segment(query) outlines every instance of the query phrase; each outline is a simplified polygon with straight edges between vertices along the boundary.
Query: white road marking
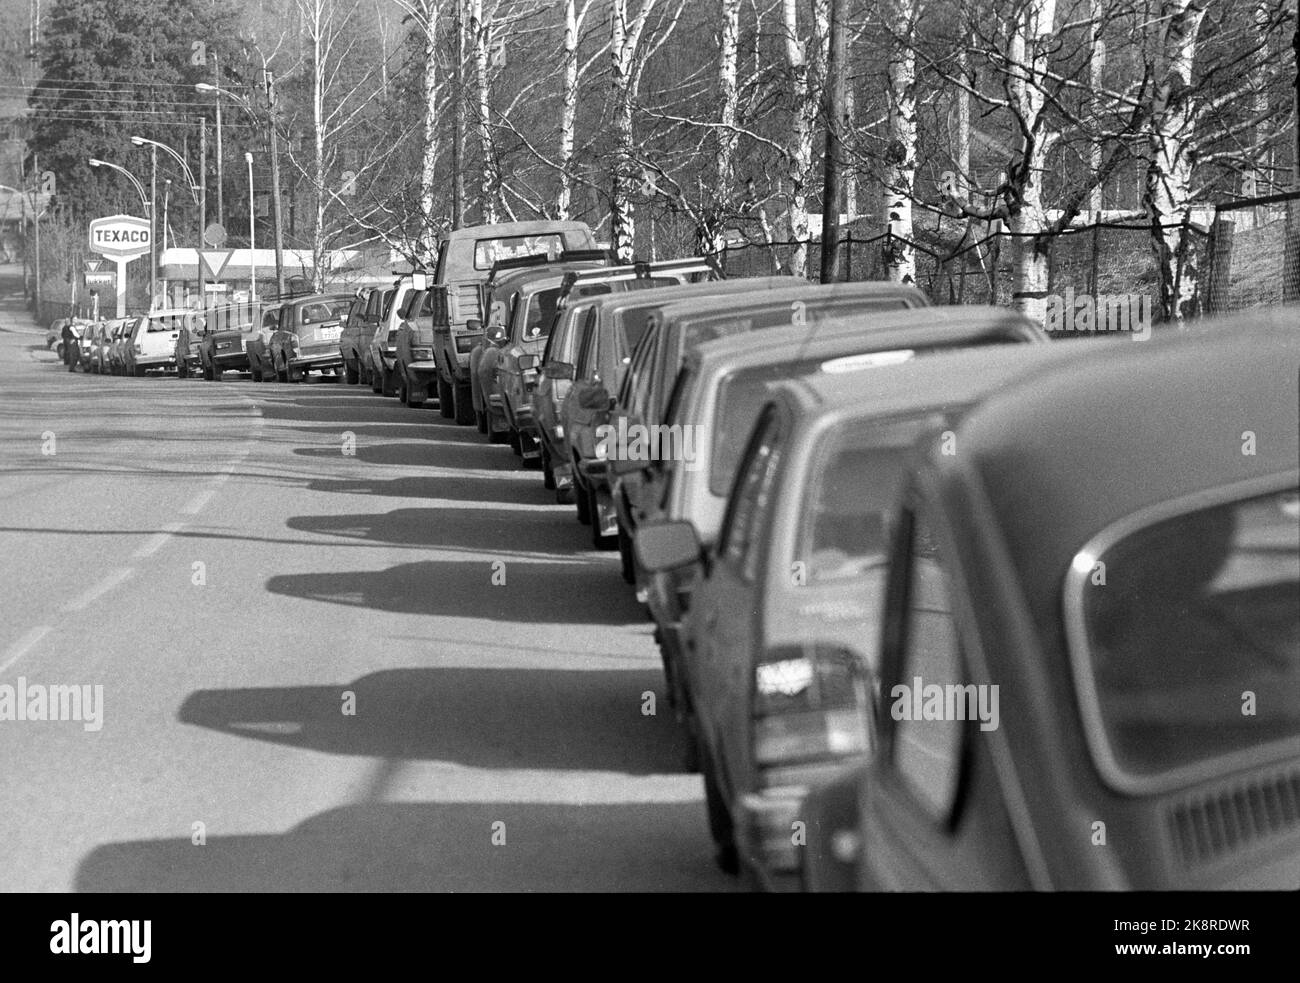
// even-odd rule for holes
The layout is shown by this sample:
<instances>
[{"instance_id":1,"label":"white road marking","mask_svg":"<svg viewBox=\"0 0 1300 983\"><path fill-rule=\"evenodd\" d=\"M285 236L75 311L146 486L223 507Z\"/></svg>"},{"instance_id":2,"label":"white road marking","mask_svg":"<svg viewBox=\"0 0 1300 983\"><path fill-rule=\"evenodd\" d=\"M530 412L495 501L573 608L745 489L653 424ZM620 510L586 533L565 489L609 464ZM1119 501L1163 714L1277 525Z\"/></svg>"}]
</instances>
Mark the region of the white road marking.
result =
<instances>
[{"instance_id":1,"label":"white road marking","mask_svg":"<svg viewBox=\"0 0 1300 983\"><path fill-rule=\"evenodd\" d=\"M133 558L145 558L152 555L162 548L175 533L181 531L185 526L181 523L172 523L164 526L162 531L155 534L132 554Z\"/></svg>"},{"instance_id":2,"label":"white road marking","mask_svg":"<svg viewBox=\"0 0 1300 983\"><path fill-rule=\"evenodd\" d=\"M207 503L214 495L217 489L214 485L208 488L197 495L181 509L182 514L193 515L198 514Z\"/></svg>"},{"instance_id":3,"label":"white road marking","mask_svg":"<svg viewBox=\"0 0 1300 983\"><path fill-rule=\"evenodd\" d=\"M75 612L83 610L99 598L130 578L136 572L131 568L121 568L108 575L75 600L64 606L63 611L68 612Z\"/></svg>"},{"instance_id":4,"label":"white road marking","mask_svg":"<svg viewBox=\"0 0 1300 983\"><path fill-rule=\"evenodd\" d=\"M14 664L52 630L51 626L38 626L28 631L4 652L4 662L0 664L0 673L4 672Z\"/></svg>"}]
</instances>

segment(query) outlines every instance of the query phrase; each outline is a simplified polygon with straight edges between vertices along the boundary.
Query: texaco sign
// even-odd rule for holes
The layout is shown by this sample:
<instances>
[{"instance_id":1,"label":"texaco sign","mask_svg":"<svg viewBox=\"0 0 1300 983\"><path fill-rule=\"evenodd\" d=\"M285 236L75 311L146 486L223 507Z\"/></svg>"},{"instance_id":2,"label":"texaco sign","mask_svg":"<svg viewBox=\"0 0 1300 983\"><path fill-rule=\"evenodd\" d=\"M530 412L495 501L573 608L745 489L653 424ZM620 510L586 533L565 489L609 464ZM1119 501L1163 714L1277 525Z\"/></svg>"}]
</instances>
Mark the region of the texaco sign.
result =
<instances>
[{"instance_id":1,"label":"texaco sign","mask_svg":"<svg viewBox=\"0 0 1300 983\"><path fill-rule=\"evenodd\" d=\"M150 222L146 219L125 215L115 215L92 220L89 225L89 247L91 251L121 262L125 262L149 254L151 246L151 233Z\"/></svg>"}]
</instances>

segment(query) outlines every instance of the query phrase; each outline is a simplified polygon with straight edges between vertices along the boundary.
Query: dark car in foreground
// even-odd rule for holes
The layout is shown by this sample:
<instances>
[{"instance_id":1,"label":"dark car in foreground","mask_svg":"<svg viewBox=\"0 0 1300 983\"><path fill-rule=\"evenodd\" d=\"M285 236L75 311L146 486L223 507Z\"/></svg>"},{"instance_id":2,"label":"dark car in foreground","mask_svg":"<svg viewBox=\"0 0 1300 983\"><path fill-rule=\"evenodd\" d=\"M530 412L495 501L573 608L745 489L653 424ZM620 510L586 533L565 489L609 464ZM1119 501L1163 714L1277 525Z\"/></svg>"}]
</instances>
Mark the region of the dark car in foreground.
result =
<instances>
[{"instance_id":1,"label":"dark car in foreground","mask_svg":"<svg viewBox=\"0 0 1300 983\"><path fill-rule=\"evenodd\" d=\"M251 371L248 342L260 324L260 309L257 305L246 303L208 309L205 313L205 331L200 342L200 359L203 376L210 381L221 381L225 371Z\"/></svg>"},{"instance_id":2,"label":"dark car in foreground","mask_svg":"<svg viewBox=\"0 0 1300 983\"><path fill-rule=\"evenodd\" d=\"M1295 889L1300 879L1300 487L1297 371L1300 349L1293 313L1251 314L1203 325L1175 340L1113 345L993 395L947 433L934 433L905 476L882 618L878 755L860 776L851 824L826 835L839 840L859 889L899 891Z\"/></svg>"}]
</instances>

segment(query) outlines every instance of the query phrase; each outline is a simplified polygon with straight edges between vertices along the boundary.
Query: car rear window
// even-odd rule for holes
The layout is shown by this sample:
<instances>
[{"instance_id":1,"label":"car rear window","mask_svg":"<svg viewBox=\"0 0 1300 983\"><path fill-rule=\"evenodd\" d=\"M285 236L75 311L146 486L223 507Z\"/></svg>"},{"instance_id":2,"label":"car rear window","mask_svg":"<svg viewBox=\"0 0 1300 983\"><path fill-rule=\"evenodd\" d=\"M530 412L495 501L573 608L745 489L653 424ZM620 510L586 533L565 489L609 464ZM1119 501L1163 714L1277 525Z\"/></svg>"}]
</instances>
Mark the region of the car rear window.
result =
<instances>
[{"instance_id":1,"label":"car rear window","mask_svg":"<svg viewBox=\"0 0 1300 983\"><path fill-rule=\"evenodd\" d=\"M157 315L147 318L147 333L152 333L178 331L183 326L186 316L185 314L175 314L171 315ZM135 322L128 322L133 329Z\"/></svg>"},{"instance_id":2,"label":"car rear window","mask_svg":"<svg viewBox=\"0 0 1300 983\"><path fill-rule=\"evenodd\" d=\"M474 265L476 270L484 271L489 270L498 262L538 255L544 255L556 260L564 248L563 237L558 233L547 233L538 235L505 237L476 240L474 248Z\"/></svg>"},{"instance_id":3,"label":"car rear window","mask_svg":"<svg viewBox=\"0 0 1300 983\"><path fill-rule=\"evenodd\" d=\"M872 421L870 427L850 426L828 435L814 460L800 532L796 560L804 564L804 583L815 584L857 577L886 565L893 524L903 484L905 457L927 422L923 417L885 422Z\"/></svg>"},{"instance_id":4,"label":"car rear window","mask_svg":"<svg viewBox=\"0 0 1300 983\"><path fill-rule=\"evenodd\" d=\"M1074 559L1066 605L1074 617L1071 645L1095 748L1126 777L1142 780L1300 735L1300 515L1300 489L1290 489L1233 501L1147 524L1099 550L1085 549Z\"/></svg>"},{"instance_id":5,"label":"car rear window","mask_svg":"<svg viewBox=\"0 0 1300 983\"><path fill-rule=\"evenodd\" d=\"M346 300L334 300L308 303L303 305L300 311L300 322L305 325L316 324L334 320L341 320L346 314L350 302Z\"/></svg>"}]
</instances>

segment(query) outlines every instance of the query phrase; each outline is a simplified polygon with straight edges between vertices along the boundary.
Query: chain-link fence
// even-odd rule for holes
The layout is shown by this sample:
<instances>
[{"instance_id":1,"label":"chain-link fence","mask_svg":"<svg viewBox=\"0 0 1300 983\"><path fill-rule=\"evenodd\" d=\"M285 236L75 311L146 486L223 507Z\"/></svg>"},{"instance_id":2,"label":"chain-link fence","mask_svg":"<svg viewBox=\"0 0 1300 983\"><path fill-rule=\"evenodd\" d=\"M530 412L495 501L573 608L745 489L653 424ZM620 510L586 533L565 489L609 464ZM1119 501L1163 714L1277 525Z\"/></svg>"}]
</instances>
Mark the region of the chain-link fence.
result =
<instances>
[{"instance_id":1,"label":"chain-link fence","mask_svg":"<svg viewBox=\"0 0 1300 983\"><path fill-rule=\"evenodd\" d=\"M1100 222L1055 234L1048 245L1048 294L1148 295L1159 321L1159 279L1150 226ZM918 285L935 304L1011 304L1015 275L1015 234L999 231L979 237L970 234L955 244L913 243ZM820 241L747 244L723 249L720 264L730 278L787 274L802 247L808 279L819 280L821 256ZM850 235L840 238L842 279L852 281L886 279L887 259L897 241L888 232L866 237ZM1190 285L1193 313L1201 309L1201 279L1194 274L1208 267L1209 237L1190 222L1183 224L1180 253L1175 257L1175 278L1184 288Z\"/></svg>"},{"instance_id":2,"label":"chain-link fence","mask_svg":"<svg viewBox=\"0 0 1300 983\"><path fill-rule=\"evenodd\" d=\"M1300 193L1286 193L1237 201L1216 206L1210 237L1211 241L1206 310L1212 313L1222 313L1300 301Z\"/></svg>"}]
</instances>

